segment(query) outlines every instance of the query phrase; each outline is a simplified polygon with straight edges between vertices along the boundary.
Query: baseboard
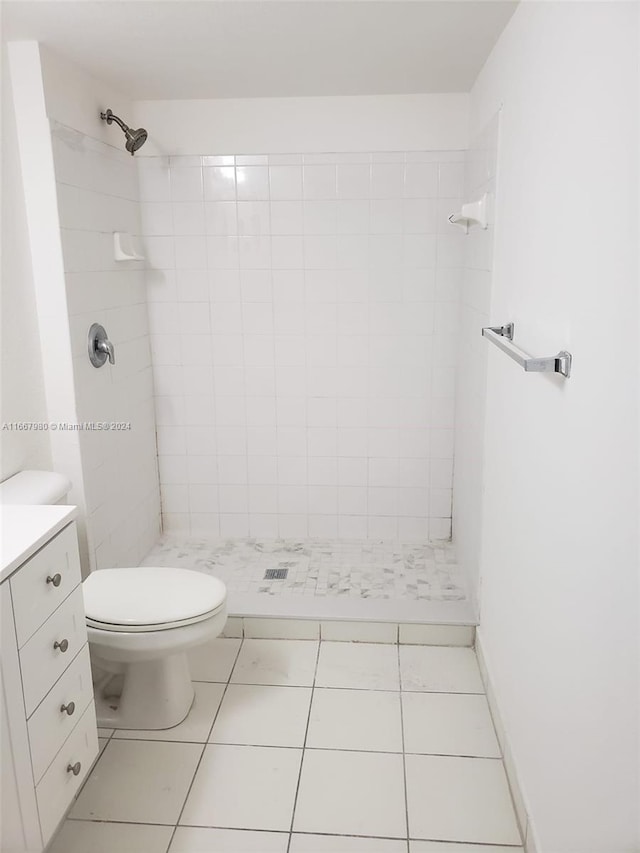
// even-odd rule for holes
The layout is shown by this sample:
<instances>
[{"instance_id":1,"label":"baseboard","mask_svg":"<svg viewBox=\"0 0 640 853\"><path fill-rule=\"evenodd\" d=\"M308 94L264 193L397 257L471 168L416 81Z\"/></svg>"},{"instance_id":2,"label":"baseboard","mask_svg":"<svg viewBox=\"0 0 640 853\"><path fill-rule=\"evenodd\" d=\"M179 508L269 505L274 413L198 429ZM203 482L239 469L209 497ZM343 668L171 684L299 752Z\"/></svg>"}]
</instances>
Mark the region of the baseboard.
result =
<instances>
[{"instance_id":1,"label":"baseboard","mask_svg":"<svg viewBox=\"0 0 640 853\"><path fill-rule=\"evenodd\" d=\"M228 617L222 636L236 638L267 639L293 639L401 644L472 647L475 639L475 626L454 624L428 624L389 622L375 622L364 620L324 620L262 617Z\"/></svg>"},{"instance_id":2,"label":"baseboard","mask_svg":"<svg viewBox=\"0 0 640 853\"><path fill-rule=\"evenodd\" d=\"M482 644L481 629L475 635L475 650L492 718L503 757L507 777L515 812L524 844L525 853L540 853L530 815L527 809L518 777L511 749L496 698Z\"/></svg>"}]
</instances>

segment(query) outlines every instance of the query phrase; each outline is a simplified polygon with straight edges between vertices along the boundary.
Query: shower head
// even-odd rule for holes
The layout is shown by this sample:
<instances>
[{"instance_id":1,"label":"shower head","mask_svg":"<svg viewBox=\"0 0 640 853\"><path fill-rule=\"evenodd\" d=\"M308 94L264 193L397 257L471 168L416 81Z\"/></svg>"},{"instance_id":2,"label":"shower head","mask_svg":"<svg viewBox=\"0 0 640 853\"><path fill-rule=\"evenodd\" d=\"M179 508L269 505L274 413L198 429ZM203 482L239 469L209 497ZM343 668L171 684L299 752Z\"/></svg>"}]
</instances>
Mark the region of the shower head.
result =
<instances>
[{"instance_id":1,"label":"shower head","mask_svg":"<svg viewBox=\"0 0 640 853\"><path fill-rule=\"evenodd\" d=\"M138 150L144 143L148 136L147 131L143 128L133 130L127 126L124 122L109 109L105 110L107 111L100 114L101 119L105 120L109 124L115 121L120 126L124 133L126 138L125 148L133 156L134 152Z\"/></svg>"}]
</instances>

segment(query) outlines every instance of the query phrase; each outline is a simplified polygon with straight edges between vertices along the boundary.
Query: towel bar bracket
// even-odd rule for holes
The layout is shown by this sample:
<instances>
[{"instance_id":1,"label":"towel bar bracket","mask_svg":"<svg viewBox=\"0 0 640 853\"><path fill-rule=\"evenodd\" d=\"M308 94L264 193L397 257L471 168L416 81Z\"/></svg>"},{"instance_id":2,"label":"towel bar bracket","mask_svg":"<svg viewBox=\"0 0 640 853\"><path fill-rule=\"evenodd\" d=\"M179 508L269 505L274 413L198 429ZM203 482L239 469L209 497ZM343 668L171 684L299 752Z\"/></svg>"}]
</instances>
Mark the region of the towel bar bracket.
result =
<instances>
[{"instance_id":1,"label":"towel bar bracket","mask_svg":"<svg viewBox=\"0 0 640 853\"><path fill-rule=\"evenodd\" d=\"M512 341L514 336L514 323L508 323L501 326L495 326L483 328L483 337L485 330L493 332Z\"/></svg>"}]
</instances>

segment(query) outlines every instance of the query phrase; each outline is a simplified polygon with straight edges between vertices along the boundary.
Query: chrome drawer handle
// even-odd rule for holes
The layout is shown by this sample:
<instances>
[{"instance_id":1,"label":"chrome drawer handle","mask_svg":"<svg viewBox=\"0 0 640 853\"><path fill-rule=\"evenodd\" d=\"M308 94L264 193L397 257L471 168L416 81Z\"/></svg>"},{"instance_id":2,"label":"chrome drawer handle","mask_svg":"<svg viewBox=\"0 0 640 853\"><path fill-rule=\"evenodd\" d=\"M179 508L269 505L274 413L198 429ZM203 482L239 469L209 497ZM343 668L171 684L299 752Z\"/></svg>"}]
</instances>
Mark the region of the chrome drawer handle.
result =
<instances>
[{"instance_id":1,"label":"chrome drawer handle","mask_svg":"<svg viewBox=\"0 0 640 853\"><path fill-rule=\"evenodd\" d=\"M75 703L72 701L67 704L63 704L60 708L61 713L67 712L65 713L70 716L74 714L75 708Z\"/></svg>"},{"instance_id":2,"label":"chrome drawer handle","mask_svg":"<svg viewBox=\"0 0 640 853\"><path fill-rule=\"evenodd\" d=\"M59 649L62 653L66 652L69 646L69 643L67 639L63 639L62 641L58 642L59 641L54 642L53 647L55 649Z\"/></svg>"},{"instance_id":3,"label":"chrome drawer handle","mask_svg":"<svg viewBox=\"0 0 640 853\"><path fill-rule=\"evenodd\" d=\"M60 573L57 573L52 576L47 576L46 581L47 584L53 584L54 587L59 587L61 582L62 578Z\"/></svg>"},{"instance_id":4,"label":"chrome drawer handle","mask_svg":"<svg viewBox=\"0 0 640 853\"><path fill-rule=\"evenodd\" d=\"M76 762L76 763L72 765L70 763L67 767L67 773L71 772L75 776L79 775L79 774L81 770L81 764L80 762Z\"/></svg>"}]
</instances>

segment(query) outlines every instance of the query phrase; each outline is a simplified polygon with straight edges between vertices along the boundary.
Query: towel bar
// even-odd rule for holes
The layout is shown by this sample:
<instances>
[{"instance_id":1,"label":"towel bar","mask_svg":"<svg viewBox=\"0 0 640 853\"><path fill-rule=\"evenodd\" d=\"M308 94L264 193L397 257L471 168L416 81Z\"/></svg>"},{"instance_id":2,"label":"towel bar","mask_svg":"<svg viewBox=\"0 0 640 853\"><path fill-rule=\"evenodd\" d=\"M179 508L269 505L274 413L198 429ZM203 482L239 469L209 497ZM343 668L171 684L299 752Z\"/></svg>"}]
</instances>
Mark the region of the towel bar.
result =
<instances>
[{"instance_id":1,"label":"towel bar","mask_svg":"<svg viewBox=\"0 0 640 853\"><path fill-rule=\"evenodd\" d=\"M513 344L514 324L509 323L501 326L482 327L482 335L504 352L527 372L545 372L557 373L567 378L571 377L572 355L566 351L561 351L552 357L533 358Z\"/></svg>"}]
</instances>

